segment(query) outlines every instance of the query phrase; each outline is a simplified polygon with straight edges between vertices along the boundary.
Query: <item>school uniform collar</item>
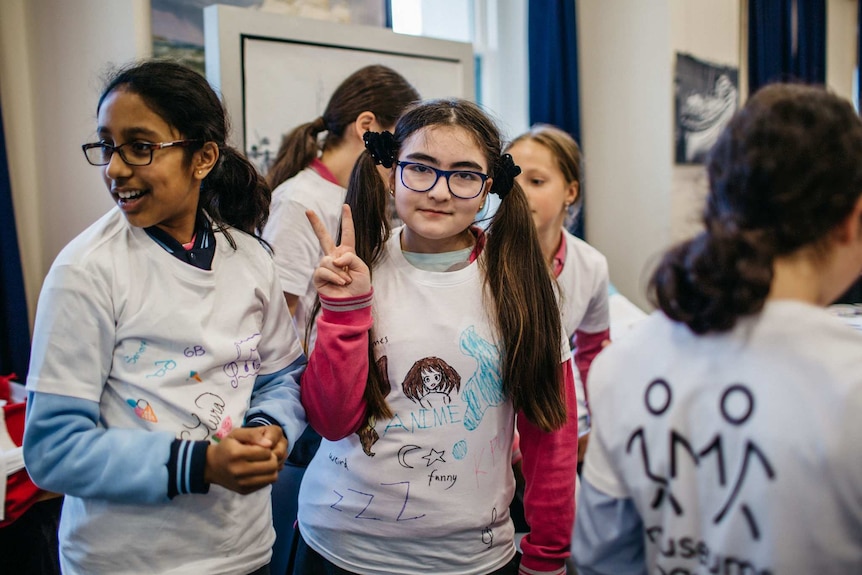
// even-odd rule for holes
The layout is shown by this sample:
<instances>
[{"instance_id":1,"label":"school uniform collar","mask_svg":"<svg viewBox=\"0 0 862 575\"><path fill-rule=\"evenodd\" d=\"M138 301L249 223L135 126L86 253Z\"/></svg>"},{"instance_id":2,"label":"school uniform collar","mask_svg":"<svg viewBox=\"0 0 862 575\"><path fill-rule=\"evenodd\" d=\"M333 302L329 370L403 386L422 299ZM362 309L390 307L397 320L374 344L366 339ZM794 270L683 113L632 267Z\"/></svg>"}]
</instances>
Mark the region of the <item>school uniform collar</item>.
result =
<instances>
[{"instance_id":1,"label":"school uniform collar","mask_svg":"<svg viewBox=\"0 0 862 575\"><path fill-rule=\"evenodd\" d=\"M553 272L555 277L559 276L563 269L567 252L567 243L565 235L562 231L560 245L553 259Z\"/></svg>"},{"instance_id":2,"label":"school uniform collar","mask_svg":"<svg viewBox=\"0 0 862 575\"><path fill-rule=\"evenodd\" d=\"M196 218L193 245L188 249L166 232L157 226L148 227L144 229L148 236L169 253L181 260L200 269L211 270L212 262L214 258L216 242L210 221L203 211L199 210Z\"/></svg>"},{"instance_id":3,"label":"school uniform collar","mask_svg":"<svg viewBox=\"0 0 862 575\"><path fill-rule=\"evenodd\" d=\"M314 158L309 166L313 170L320 176L324 179L336 185L341 186L337 179L334 175L324 163L318 158Z\"/></svg>"}]
</instances>

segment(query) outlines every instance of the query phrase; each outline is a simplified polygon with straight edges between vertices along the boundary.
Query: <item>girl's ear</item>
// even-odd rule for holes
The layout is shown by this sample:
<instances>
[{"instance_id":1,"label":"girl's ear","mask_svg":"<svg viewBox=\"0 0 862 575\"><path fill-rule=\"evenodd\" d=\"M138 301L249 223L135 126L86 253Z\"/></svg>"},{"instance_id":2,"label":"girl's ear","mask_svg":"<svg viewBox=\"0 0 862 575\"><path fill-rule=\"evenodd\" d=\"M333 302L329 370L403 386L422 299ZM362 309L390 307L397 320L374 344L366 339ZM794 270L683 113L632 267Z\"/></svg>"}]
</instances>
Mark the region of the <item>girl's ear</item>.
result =
<instances>
[{"instance_id":1,"label":"girl's ear","mask_svg":"<svg viewBox=\"0 0 862 575\"><path fill-rule=\"evenodd\" d=\"M570 206L576 202L579 198L580 193L578 181L574 181L568 185L566 190L565 205L566 207Z\"/></svg>"},{"instance_id":2,"label":"girl's ear","mask_svg":"<svg viewBox=\"0 0 862 575\"><path fill-rule=\"evenodd\" d=\"M834 231L834 237L840 243L846 243L862 241L862 196L860 196L855 203L849 215L837 227Z\"/></svg>"},{"instance_id":3,"label":"girl's ear","mask_svg":"<svg viewBox=\"0 0 862 575\"><path fill-rule=\"evenodd\" d=\"M214 167L219 157L219 148L215 142L207 141L200 150L196 151L193 157L194 176L202 181Z\"/></svg>"},{"instance_id":4,"label":"girl's ear","mask_svg":"<svg viewBox=\"0 0 862 575\"><path fill-rule=\"evenodd\" d=\"M388 181L387 183L389 192L394 195L394 192L396 184L396 177L397 165L393 164L392 168L390 169Z\"/></svg>"},{"instance_id":5,"label":"girl's ear","mask_svg":"<svg viewBox=\"0 0 862 575\"><path fill-rule=\"evenodd\" d=\"M376 115L370 111L363 111L358 115L354 125L354 129L361 142L363 136L366 131L381 131L382 129L378 124L376 120Z\"/></svg>"}]
</instances>

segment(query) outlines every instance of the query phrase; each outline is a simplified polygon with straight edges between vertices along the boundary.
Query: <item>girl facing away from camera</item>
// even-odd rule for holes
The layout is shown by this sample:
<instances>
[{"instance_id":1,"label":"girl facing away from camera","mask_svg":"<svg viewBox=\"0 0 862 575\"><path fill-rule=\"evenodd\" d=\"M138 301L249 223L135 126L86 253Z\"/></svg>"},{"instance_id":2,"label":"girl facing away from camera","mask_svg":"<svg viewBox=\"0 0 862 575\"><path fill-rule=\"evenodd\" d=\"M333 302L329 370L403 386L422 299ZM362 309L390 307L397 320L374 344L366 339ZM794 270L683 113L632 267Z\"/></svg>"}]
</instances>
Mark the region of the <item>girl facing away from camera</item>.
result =
<instances>
[{"instance_id":1,"label":"girl facing away from camera","mask_svg":"<svg viewBox=\"0 0 862 575\"><path fill-rule=\"evenodd\" d=\"M305 336L309 315L316 299L312 276L322 255L318 241L308 224L305 213L309 209L315 211L331 235L336 235L351 170L364 149L363 134L367 131L391 130L400 114L409 104L419 100L419 94L410 83L397 72L383 65L370 65L357 70L345 79L332 94L322 115L314 120L296 127L284 137L273 164L267 173L267 179L273 189L272 211L261 236L274 247L274 256L281 286L300 335Z\"/></svg>"},{"instance_id":2,"label":"girl facing away from camera","mask_svg":"<svg viewBox=\"0 0 862 575\"><path fill-rule=\"evenodd\" d=\"M61 562L64 574L131 574L150 573L267 574L273 534L269 492L291 444L306 426L297 381L306 364L268 251L254 233L267 219L270 193L267 185L244 156L226 144L228 129L224 106L202 76L174 62L147 61L118 70L109 80L97 104L97 141L83 146L87 161L100 168L115 207L71 242L58 255L44 283L38 306L28 383L29 401L23 454L31 477L45 490L66 494L60 527Z\"/></svg>"},{"instance_id":3,"label":"girl facing away from camera","mask_svg":"<svg viewBox=\"0 0 862 575\"><path fill-rule=\"evenodd\" d=\"M305 476L300 493L298 524L301 536L294 574L506 574L522 573L564 573L574 511L577 423L573 376L551 276L547 271L526 197L514 179L519 170L502 150L499 130L477 105L461 100L433 100L407 110L391 133L367 133L368 152L361 156L351 178L337 246L315 214L308 214L325 254L313 278L321 300L317 340L301 390L311 423L325 437ZM517 412L526 481L525 508L532 530L522 541L523 560L516 553L508 509L515 487L511 464L512 442ZM485 234L473 225L490 192L502 200ZM391 230L386 217L387 194L392 194L402 226ZM422 393L413 392L411 369L425 379ZM447 399L423 403L429 390L445 393ZM386 182L378 176L376 162L391 170Z\"/></svg>"},{"instance_id":4,"label":"girl facing away from camera","mask_svg":"<svg viewBox=\"0 0 862 575\"><path fill-rule=\"evenodd\" d=\"M609 293L609 281L607 260L598 250L571 234L565 227L576 215L582 204L581 172L582 167L580 148L571 136L559 128L545 124L538 124L513 140L507 150L522 170L517 180L526 194L537 230L544 259L558 282L563 326L572 346L576 370L579 424L578 461L583 461L590 428L586 384L590 366L594 358L610 342Z\"/></svg>"},{"instance_id":5,"label":"girl facing away from camera","mask_svg":"<svg viewBox=\"0 0 862 575\"><path fill-rule=\"evenodd\" d=\"M776 84L760 89L732 119L713 148L708 161L709 189L701 234L669 250L651 278L652 299L660 309L595 359L590 377L593 430L583 474L573 554L581 574L686 573L814 573L847 574L862 572L862 459L858 456L862 433L862 335L823 309L862 273L862 123L850 103L814 86Z\"/></svg>"}]
</instances>

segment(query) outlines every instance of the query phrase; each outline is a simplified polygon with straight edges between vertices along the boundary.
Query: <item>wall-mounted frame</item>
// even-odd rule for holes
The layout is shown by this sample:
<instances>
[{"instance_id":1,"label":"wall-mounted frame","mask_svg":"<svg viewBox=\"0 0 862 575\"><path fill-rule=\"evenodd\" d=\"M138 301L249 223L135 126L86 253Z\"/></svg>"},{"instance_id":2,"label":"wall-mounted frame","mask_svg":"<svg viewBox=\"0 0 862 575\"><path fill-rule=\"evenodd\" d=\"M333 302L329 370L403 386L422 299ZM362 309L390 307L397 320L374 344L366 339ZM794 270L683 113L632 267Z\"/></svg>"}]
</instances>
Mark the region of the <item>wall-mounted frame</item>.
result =
<instances>
[{"instance_id":1,"label":"wall-mounted frame","mask_svg":"<svg viewBox=\"0 0 862 575\"><path fill-rule=\"evenodd\" d=\"M472 44L397 34L386 28L341 24L293 17L231 6L213 5L204 9L205 57L207 79L221 94L232 120L232 144L245 152L260 167L264 169L279 145L282 135L298 125L312 120L321 115L331 94L341 81L358 68L371 64L384 64L396 70L415 86L423 98L458 97L474 99L474 64Z\"/></svg>"}]
</instances>

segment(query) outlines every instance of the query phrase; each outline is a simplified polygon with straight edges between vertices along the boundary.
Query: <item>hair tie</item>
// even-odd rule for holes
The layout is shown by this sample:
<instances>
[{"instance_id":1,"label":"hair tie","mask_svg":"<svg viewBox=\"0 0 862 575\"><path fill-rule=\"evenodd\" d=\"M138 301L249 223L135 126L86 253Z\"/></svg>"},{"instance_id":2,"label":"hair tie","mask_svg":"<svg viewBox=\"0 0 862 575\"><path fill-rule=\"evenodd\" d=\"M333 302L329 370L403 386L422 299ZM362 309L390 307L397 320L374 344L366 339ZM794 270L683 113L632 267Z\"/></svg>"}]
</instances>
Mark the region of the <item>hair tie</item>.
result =
<instances>
[{"instance_id":1,"label":"hair tie","mask_svg":"<svg viewBox=\"0 0 862 575\"><path fill-rule=\"evenodd\" d=\"M521 172L521 168L515 164L511 154L504 154L501 158L500 165L491 187L491 193L495 193L502 201L511 190L514 184L515 179Z\"/></svg>"},{"instance_id":2,"label":"hair tie","mask_svg":"<svg viewBox=\"0 0 862 575\"><path fill-rule=\"evenodd\" d=\"M379 164L386 168L391 168L395 160L396 146L394 137L392 133L388 131L379 132L366 131L363 135L365 146L377 165Z\"/></svg>"}]
</instances>

